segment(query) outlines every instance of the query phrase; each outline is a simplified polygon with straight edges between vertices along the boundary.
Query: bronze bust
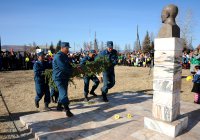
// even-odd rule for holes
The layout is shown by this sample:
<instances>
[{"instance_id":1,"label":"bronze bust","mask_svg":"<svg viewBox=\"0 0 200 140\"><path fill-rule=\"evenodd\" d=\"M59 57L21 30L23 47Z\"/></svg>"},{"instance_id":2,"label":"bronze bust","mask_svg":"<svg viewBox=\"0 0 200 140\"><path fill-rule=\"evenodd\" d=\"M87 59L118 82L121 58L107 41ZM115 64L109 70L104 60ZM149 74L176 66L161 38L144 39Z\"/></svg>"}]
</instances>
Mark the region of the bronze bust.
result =
<instances>
[{"instance_id":1,"label":"bronze bust","mask_svg":"<svg viewBox=\"0 0 200 140\"><path fill-rule=\"evenodd\" d=\"M180 38L180 29L176 23L175 19L178 13L178 7L172 4L167 6L162 10L162 14L161 16L163 25L162 26L158 34L158 38L163 38L176 37Z\"/></svg>"}]
</instances>

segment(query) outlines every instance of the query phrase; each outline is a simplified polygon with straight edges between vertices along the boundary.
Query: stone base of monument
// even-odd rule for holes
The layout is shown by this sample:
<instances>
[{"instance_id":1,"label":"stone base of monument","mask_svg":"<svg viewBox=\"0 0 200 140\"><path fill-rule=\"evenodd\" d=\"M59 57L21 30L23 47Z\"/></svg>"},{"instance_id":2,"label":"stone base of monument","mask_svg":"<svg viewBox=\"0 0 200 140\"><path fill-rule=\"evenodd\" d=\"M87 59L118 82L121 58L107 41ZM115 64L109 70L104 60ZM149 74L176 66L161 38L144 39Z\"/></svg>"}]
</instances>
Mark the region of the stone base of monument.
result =
<instances>
[{"instance_id":1,"label":"stone base of monument","mask_svg":"<svg viewBox=\"0 0 200 140\"><path fill-rule=\"evenodd\" d=\"M187 128L188 122L188 118L187 116L183 116L181 117L180 117L176 120L172 122L167 122L160 120L154 118L144 117L144 127L158 132L174 138L175 137L179 135Z\"/></svg>"},{"instance_id":2,"label":"stone base of monument","mask_svg":"<svg viewBox=\"0 0 200 140\"><path fill-rule=\"evenodd\" d=\"M181 63L182 59L183 41L182 39L173 37L167 38L159 38L155 39L155 46L154 61L153 86L153 91L154 89L153 95L152 118L144 118L144 127L159 132L171 137L175 137L179 135L183 130L187 128L188 121L188 117L183 116L178 118L180 115L180 95L182 74L182 68Z\"/></svg>"}]
</instances>

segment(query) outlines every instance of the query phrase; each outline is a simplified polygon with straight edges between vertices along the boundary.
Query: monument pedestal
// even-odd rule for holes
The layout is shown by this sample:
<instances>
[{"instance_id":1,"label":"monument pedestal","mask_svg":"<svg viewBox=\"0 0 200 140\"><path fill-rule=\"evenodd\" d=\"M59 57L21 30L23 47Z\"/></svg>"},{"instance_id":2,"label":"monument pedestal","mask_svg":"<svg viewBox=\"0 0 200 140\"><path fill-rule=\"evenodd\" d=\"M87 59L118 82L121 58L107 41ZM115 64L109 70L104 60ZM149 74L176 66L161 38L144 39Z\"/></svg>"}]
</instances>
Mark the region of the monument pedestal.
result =
<instances>
[{"instance_id":1,"label":"monument pedestal","mask_svg":"<svg viewBox=\"0 0 200 140\"><path fill-rule=\"evenodd\" d=\"M152 114L153 118L145 118L144 121L144 126L149 129L154 130L172 137L174 137L181 133L181 131L187 127L188 119L187 117L182 118L180 117L180 100L181 80L182 68L181 64L182 58L183 40L179 38L175 38L174 37L170 38L161 38L155 39L154 67L153 78L153 87L154 93L153 97ZM178 119L176 118L181 118L181 119L176 120Z\"/></svg>"},{"instance_id":2,"label":"monument pedestal","mask_svg":"<svg viewBox=\"0 0 200 140\"><path fill-rule=\"evenodd\" d=\"M181 134L181 132L187 128L188 122L188 118L189 117L185 116L172 122L167 122L153 118L152 116L152 118L144 117L144 127L154 131L157 131L158 132L174 138L180 134Z\"/></svg>"}]
</instances>

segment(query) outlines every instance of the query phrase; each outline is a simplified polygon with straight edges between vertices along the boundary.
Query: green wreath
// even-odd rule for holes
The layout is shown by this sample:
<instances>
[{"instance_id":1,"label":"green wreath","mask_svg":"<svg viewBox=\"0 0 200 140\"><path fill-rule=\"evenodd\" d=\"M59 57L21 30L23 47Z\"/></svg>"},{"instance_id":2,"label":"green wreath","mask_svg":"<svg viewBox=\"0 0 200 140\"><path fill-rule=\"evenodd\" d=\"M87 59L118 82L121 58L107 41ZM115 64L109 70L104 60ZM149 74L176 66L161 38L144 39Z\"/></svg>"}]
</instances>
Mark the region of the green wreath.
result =
<instances>
[{"instance_id":1,"label":"green wreath","mask_svg":"<svg viewBox=\"0 0 200 140\"><path fill-rule=\"evenodd\" d=\"M86 75L88 76L97 75L106 70L111 66L111 64L108 58L109 57L102 57L102 56L94 60L96 61L90 61L92 62L87 61L85 65L76 64L72 64L73 70L72 76L70 77L69 82L69 83L74 85L76 88L76 85L73 80L74 76L75 77L81 78ZM48 83L49 86L54 88L56 92L57 90L58 92L58 90L52 78L52 69L46 69L44 73L45 77L45 82Z\"/></svg>"}]
</instances>

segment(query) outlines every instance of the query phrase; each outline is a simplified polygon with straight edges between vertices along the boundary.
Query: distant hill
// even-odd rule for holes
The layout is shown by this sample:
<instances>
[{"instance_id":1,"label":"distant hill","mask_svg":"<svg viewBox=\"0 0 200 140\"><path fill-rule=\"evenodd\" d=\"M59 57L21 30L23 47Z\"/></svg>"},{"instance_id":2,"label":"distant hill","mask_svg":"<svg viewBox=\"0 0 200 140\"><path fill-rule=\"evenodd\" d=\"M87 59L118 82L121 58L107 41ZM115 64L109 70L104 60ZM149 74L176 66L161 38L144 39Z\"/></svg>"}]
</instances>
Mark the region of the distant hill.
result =
<instances>
[{"instance_id":1,"label":"distant hill","mask_svg":"<svg viewBox=\"0 0 200 140\"><path fill-rule=\"evenodd\" d=\"M2 45L2 50L5 50L10 51L10 49L14 49L14 51L24 51L25 50L27 46L25 47L26 46L14 45Z\"/></svg>"},{"instance_id":2,"label":"distant hill","mask_svg":"<svg viewBox=\"0 0 200 140\"><path fill-rule=\"evenodd\" d=\"M13 49L15 52L20 51L24 51L31 48L32 47L21 45L2 45L2 50L5 50L10 51L10 49Z\"/></svg>"}]
</instances>

